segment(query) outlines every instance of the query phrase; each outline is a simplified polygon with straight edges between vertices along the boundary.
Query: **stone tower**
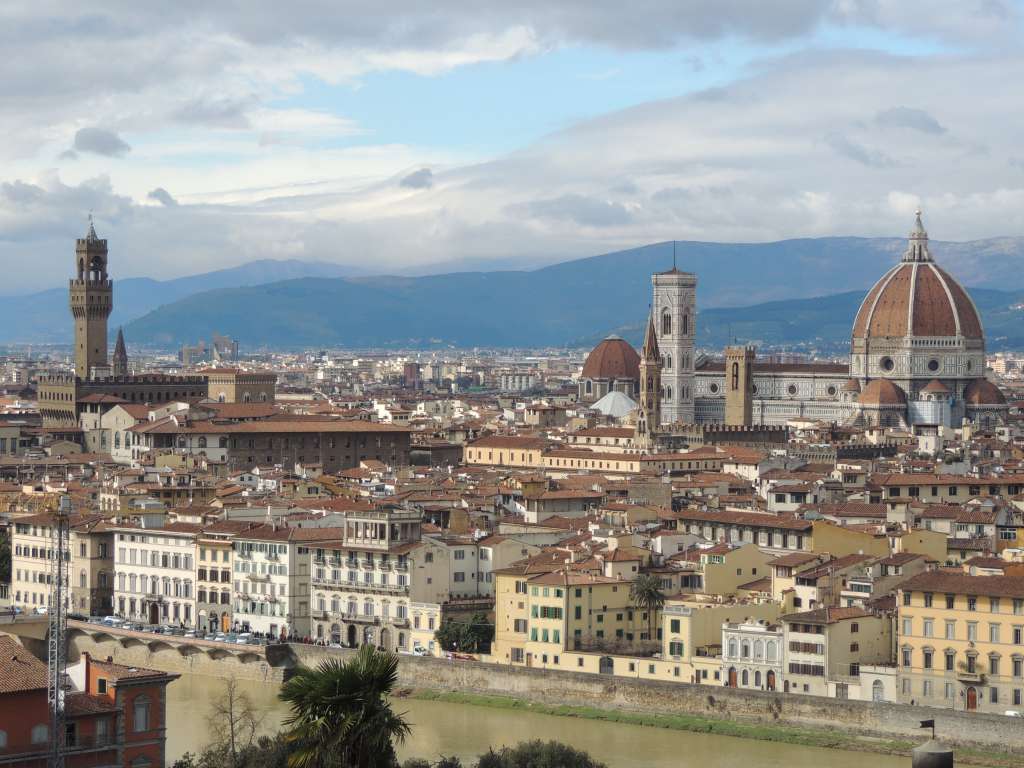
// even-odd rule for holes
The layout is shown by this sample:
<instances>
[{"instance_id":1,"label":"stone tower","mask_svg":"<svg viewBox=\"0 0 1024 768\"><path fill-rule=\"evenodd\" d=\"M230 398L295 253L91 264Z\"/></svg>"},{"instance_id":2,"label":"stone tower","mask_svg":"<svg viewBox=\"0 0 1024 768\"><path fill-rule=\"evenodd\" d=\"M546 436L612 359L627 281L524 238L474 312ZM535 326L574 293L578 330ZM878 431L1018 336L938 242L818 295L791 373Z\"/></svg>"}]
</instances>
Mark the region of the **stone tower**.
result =
<instances>
[{"instance_id":1,"label":"stone tower","mask_svg":"<svg viewBox=\"0 0 1024 768\"><path fill-rule=\"evenodd\" d=\"M661 404L661 418L663 423L695 423L694 400L694 345L696 326L696 313L695 302L697 282L696 274L679 271L674 265L671 270L652 275L653 293L653 317L657 334L657 343L662 355L661 376L662 387Z\"/></svg>"},{"instance_id":2,"label":"stone tower","mask_svg":"<svg viewBox=\"0 0 1024 768\"><path fill-rule=\"evenodd\" d=\"M650 314L641 354L640 369L640 399L636 430L636 442L641 448L650 449L653 445L653 435L660 423L661 356L659 351L653 313Z\"/></svg>"},{"instance_id":3,"label":"stone tower","mask_svg":"<svg viewBox=\"0 0 1024 768\"><path fill-rule=\"evenodd\" d=\"M112 284L107 271L107 241L97 237L90 215L88 230L85 237L76 240L77 276L69 282L70 307L75 323L75 373L79 379L89 379L95 369L106 369L108 365L107 342L107 321L112 309Z\"/></svg>"},{"instance_id":4,"label":"stone tower","mask_svg":"<svg viewBox=\"0 0 1024 768\"><path fill-rule=\"evenodd\" d=\"M114 376L124 377L128 375L128 358L122 329L119 328L114 350L111 361L111 371Z\"/></svg>"},{"instance_id":5,"label":"stone tower","mask_svg":"<svg viewBox=\"0 0 1024 768\"><path fill-rule=\"evenodd\" d=\"M753 379L753 367L757 348L750 346L730 346L725 349L725 383L726 389L725 424L736 426L748 426L752 425L754 388Z\"/></svg>"}]
</instances>

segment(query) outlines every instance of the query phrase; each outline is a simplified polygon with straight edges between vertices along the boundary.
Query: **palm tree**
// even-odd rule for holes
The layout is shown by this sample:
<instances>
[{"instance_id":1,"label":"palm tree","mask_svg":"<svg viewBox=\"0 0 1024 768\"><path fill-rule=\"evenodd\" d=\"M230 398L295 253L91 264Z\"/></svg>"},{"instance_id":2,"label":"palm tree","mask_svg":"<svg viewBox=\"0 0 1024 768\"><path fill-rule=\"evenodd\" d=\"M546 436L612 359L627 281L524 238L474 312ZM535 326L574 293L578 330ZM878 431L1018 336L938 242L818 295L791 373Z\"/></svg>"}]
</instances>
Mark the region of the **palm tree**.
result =
<instances>
[{"instance_id":1,"label":"palm tree","mask_svg":"<svg viewBox=\"0 0 1024 768\"><path fill-rule=\"evenodd\" d=\"M654 613L664 608L665 596L661 589L661 581L655 574L639 574L631 586L631 598L636 608L646 611L648 616L648 640L654 641L653 626Z\"/></svg>"},{"instance_id":2,"label":"palm tree","mask_svg":"<svg viewBox=\"0 0 1024 768\"><path fill-rule=\"evenodd\" d=\"M364 644L356 656L346 662L336 659L324 660L316 669L302 668L283 685L279 698L290 705L291 713L285 721L286 736L293 749L289 759L289 768L392 768L397 762L393 744L404 740L411 730L402 715L393 711L387 697L397 681L398 656Z\"/></svg>"}]
</instances>

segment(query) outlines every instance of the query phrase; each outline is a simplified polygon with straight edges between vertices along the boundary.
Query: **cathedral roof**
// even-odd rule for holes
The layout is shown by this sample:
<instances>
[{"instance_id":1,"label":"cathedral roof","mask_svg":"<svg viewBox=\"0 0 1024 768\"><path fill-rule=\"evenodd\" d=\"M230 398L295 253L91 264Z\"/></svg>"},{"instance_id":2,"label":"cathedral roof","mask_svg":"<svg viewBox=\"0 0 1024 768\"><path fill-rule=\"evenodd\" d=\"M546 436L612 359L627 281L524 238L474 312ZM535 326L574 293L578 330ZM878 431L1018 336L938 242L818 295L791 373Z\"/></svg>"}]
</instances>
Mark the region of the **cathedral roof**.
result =
<instances>
[{"instance_id":1,"label":"cathedral roof","mask_svg":"<svg viewBox=\"0 0 1024 768\"><path fill-rule=\"evenodd\" d=\"M858 398L858 402L862 405L906 405L906 397L904 393L897 385L886 379L875 379L866 385Z\"/></svg>"},{"instance_id":2,"label":"cathedral roof","mask_svg":"<svg viewBox=\"0 0 1024 768\"><path fill-rule=\"evenodd\" d=\"M998 387L986 379L980 378L971 381L964 390L964 400L969 405L1006 405L1006 398Z\"/></svg>"},{"instance_id":3,"label":"cathedral roof","mask_svg":"<svg viewBox=\"0 0 1024 768\"><path fill-rule=\"evenodd\" d=\"M917 214L916 224L901 262L886 273L868 293L861 305L853 327L853 338L890 337L961 337L983 340L983 330L978 312L964 288L945 271L935 264L928 249L928 237Z\"/></svg>"},{"instance_id":4,"label":"cathedral roof","mask_svg":"<svg viewBox=\"0 0 1024 768\"><path fill-rule=\"evenodd\" d=\"M617 336L612 335L600 342L591 352L586 359L582 373L582 378L597 379L628 379L639 380L639 366L640 358L637 352L628 342Z\"/></svg>"},{"instance_id":5,"label":"cathedral roof","mask_svg":"<svg viewBox=\"0 0 1024 768\"><path fill-rule=\"evenodd\" d=\"M614 418L622 418L628 415L636 409L637 405L635 401L623 393L617 390L613 390L593 404L591 408L600 412L604 415Z\"/></svg>"}]
</instances>

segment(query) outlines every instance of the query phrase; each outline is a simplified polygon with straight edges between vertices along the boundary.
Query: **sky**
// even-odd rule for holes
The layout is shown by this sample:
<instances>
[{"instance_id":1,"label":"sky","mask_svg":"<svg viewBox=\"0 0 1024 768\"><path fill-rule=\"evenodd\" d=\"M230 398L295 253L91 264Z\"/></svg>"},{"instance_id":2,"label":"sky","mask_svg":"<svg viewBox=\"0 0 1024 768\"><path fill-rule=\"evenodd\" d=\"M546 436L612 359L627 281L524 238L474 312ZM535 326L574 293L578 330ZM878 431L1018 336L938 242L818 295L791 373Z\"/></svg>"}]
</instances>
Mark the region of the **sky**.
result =
<instances>
[{"instance_id":1,"label":"sky","mask_svg":"<svg viewBox=\"0 0 1024 768\"><path fill-rule=\"evenodd\" d=\"M0 240L1 296L58 285L70 274L74 238L83 234L90 211L110 246L112 275L170 278L267 258L334 262L362 273L419 273L441 269L530 267L664 240L761 241L833 235L904 236L919 205L933 239L962 240L1024 235L1024 22L1020 0L549 0L448 2L315 0L180 0L176 3L16 1L0 4Z\"/></svg>"}]
</instances>

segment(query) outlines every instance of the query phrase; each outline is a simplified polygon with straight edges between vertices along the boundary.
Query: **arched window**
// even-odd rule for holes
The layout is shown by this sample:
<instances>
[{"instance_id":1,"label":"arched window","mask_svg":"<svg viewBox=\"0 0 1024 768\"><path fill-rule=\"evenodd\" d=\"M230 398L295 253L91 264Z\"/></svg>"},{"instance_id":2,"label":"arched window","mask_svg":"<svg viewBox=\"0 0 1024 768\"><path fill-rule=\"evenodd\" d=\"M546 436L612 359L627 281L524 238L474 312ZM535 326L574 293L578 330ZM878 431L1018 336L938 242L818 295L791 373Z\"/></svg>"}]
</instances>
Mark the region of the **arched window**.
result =
<instances>
[{"instance_id":1,"label":"arched window","mask_svg":"<svg viewBox=\"0 0 1024 768\"><path fill-rule=\"evenodd\" d=\"M363 614L366 616L374 616L374 606L371 600L366 600L363 607L364 609Z\"/></svg>"},{"instance_id":2,"label":"arched window","mask_svg":"<svg viewBox=\"0 0 1024 768\"><path fill-rule=\"evenodd\" d=\"M750 647L749 643L745 641L742 644L741 656L745 659L750 657Z\"/></svg>"},{"instance_id":3,"label":"arched window","mask_svg":"<svg viewBox=\"0 0 1024 768\"><path fill-rule=\"evenodd\" d=\"M671 335L672 329L672 318L667 309L662 314L662 335L667 336Z\"/></svg>"},{"instance_id":4,"label":"arched window","mask_svg":"<svg viewBox=\"0 0 1024 768\"><path fill-rule=\"evenodd\" d=\"M739 387L739 367L738 362L733 362L731 368L731 381L730 386L733 391L738 391Z\"/></svg>"},{"instance_id":5,"label":"arched window","mask_svg":"<svg viewBox=\"0 0 1024 768\"><path fill-rule=\"evenodd\" d=\"M755 687L760 688L761 686L761 671L755 671L754 678L754 683Z\"/></svg>"},{"instance_id":6,"label":"arched window","mask_svg":"<svg viewBox=\"0 0 1024 768\"><path fill-rule=\"evenodd\" d=\"M219 447L223 449L227 448L228 446L228 439L223 436L219 438Z\"/></svg>"},{"instance_id":7,"label":"arched window","mask_svg":"<svg viewBox=\"0 0 1024 768\"><path fill-rule=\"evenodd\" d=\"M671 355L665 355L664 366L666 370L672 370L672 359Z\"/></svg>"},{"instance_id":8,"label":"arched window","mask_svg":"<svg viewBox=\"0 0 1024 768\"><path fill-rule=\"evenodd\" d=\"M207 439L204 435L198 438L198 447L201 449L205 449L207 446Z\"/></svg>"},{"instance_id":9,"label":"arched window","mask_svg":"<svg viewBox=\"0 0 1024 768\"><path fill-rule=\"evenodd\" d=\"M670 402L673 398L673 391L671 386L667 386L665 389L665 399Z\"/></svg>"},{"instance_id":10,"label":"arched window","mask_svg":"<svg viewBox=\"0 0 1024 768\"><path fill-rule=\"evenodd\" d=\"M744 669L741 676L742 682L742 686L746 687L749 683L749 674L748 670Z\"/></svg>"},{"instance_id":11,"label":"arched window","mask_svg":"<svg viewBox=\"0 0 1024 768\"><path fill-rule=\"evenodd\" d=\"M735 658L737 654L737 643L735 639L730 639L728 643L728 653L730 658Z\"/></svg>"},{"instance_id":12,"label":"arched window","mask_svg":"<svg viewBox=\"0 0 1024 768\"><path fill-rule=\"evenodd\" d=\"M689 332L689 327L688 314L684 313L682 320L682 333L685 337Z\"/></svg>"},{"instance_id":13,"label":"arched window","mask_svg":"<svg viewBox=\"0 0 1024 768\"><path fill-rule=\"evenodd\" d=\"M758 660L763 659L764 655L764 646L763 641L757 640L754 644L754 658Z\"/></svg>"},{"instance_id":14,"label":"arched window","mask_svg":"<svg viewBox=\"0 0 1024 768\"><path fill-rule=\"evenodd\" d=\"M585 391L588 395L592 393L592 381L588 378L585 382Z\"/></svg>"},{"instance_id":15,"label":"arched window","mask_svg":"<svg viewBox=\"0 0 1024 768\"><path fill-rule=\"evenodd\" d=\"M775 641L768 641L766 648L767 648L766 655L766 660L770 662L776 661L776 645Z\"/></svg>"},{"instance_id":16,"label":"arched window","mask_svg":"<svg viewBox=\"0 0 1024 768\"><path fill-rule=\"evenodd\" d=\"M114 432L114 447L118 450L121 446L121 441L119 432Z\"/></svg>"}]
</instances>

